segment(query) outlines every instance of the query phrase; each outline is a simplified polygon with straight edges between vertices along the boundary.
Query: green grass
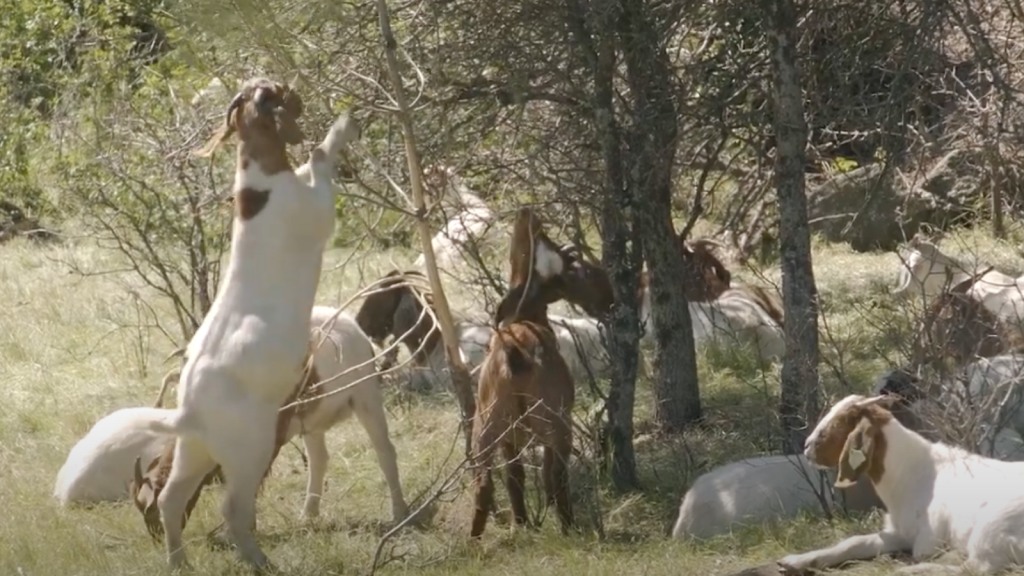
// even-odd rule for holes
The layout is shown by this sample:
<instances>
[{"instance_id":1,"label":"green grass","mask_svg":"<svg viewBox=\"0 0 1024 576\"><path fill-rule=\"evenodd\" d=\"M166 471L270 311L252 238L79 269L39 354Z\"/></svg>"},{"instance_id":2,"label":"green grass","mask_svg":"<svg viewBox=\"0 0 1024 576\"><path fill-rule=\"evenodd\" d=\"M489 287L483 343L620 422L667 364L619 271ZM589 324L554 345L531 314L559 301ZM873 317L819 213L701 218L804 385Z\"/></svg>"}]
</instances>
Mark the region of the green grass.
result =
<instances>
[{"instance_id":1,"label":"green grass","mask_svg":"<svg viewBox=\"0 0 1024 576\"><path fill-rule=\"evenodd\" d=\"M0 375L4 391L0 421L0 575L136 575L165 572L164 552L149 539L134 508L126 503L83 509L61 509L51 497L55 476L71 447L97 420L117 408L151 403L163 371L160 360L176 346L153 329L139 330L130 292L135 290L163 315L165 306L131 276L112 274L81 279L60 263L73 257L110 270L119 265L113 255L90 246L39 248L16 240L0 249ZM700 472L722 463L775 450L778 366L762 373L744 351L702 350L699 371L708 424L673 438L650 433L650 387L639 382L636 446L642 490L625 496L613 492L592 461L576 461L572 481L584 534L563 538L550 512L537 532L510 529L503 486L497 491L501 511L478 544L467 541L471 509L465 477L439 501L426 525L401 532L391 543L383 573L452 574L586 574L713 575L729 573L834 542L846 535L876 530L879 515L831 523L810 516L777 526L744 528L700 545L667 539L683 491ZM328 435L331 460L321 522L309 523L299 519L306 478L297 450L285 448L259 501L259 541L273 561L288 574L363 574L391 515L386 489L369 442L355 421L344 423ZM893 356L904 329L883 306L895 277L893 254L855 254L841 247L816 244L815 261L830 337L823 340L822 382L829 396L865 390ZM391 434L397 446L403 485L409 500L437 489L437 481L456 466L459 458L450 454L457 423L455 401L449 396L421 397L398 392L392 384L388 392ZM409 268L413 254L396 252L333 269L351 255L341 248L328 252L317 303L338 305L366 283L395 266ZM213 488L203 497L187 530L187 551L198 575L246 574L233 552L208 546L204 535L220 523L221 489ZM1008 273L1024 270L1020 257L983 238L974 238ZM869 576L889 573L892 561L879 561L844 571ZM463 305L475 291L449 282L455 306ZM593 398L581 390L577 412L581 422ZM529 506L536 511L539 491L530 479ZM739 278L755 278L755 271L739 270ZM595 535L599 517L605 537ZM768 272L768 280L778 281L778 272ZM587 449L586 440L578 437L578 448Z\"/></svg>"}]
</instances>

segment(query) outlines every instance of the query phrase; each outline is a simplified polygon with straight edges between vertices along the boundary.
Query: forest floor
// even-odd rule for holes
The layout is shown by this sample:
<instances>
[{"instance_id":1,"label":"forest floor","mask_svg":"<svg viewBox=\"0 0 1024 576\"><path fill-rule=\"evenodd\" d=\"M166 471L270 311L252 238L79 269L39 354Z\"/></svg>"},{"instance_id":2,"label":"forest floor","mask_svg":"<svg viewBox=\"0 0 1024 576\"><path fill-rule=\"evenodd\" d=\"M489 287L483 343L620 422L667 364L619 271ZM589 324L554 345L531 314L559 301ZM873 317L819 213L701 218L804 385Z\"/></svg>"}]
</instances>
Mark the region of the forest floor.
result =
<instances>
[{"instance_id":1,"label":"forest floor","mask_svg":"<svg viewBox=\"0 0 1024 576\"><path fill-rule=\"evenodd\" d=\"M120 264L112 254L88 245L38 247L18 239L3 247L0 263L0 380L4 389L0 425L0 574L32 576L152 575L165 572L164 550L150 539L135 508L128 503L64 510L51 498L56 474L72 446L101 417L120 407L151 405L165 369L160 362L176 346L154 329L137 327L150 322L134 299L137 294L153 306L163 323L170 321L168 308L130 274L114 273L83 278L69 272L68 260L96 270L116 270ZM638 382L636 426L640 490L625 495L614 493L594 462L576 461L571 476L583 534L561 536L551 512L537 531L512 530L508 522L507 499L499 475L497 495L500 511L478 544L467 539L471 506L466 475L434 505L424 526L401 531L384 548L380 573L452 574L725 575L835 542L848 535L877 530L880 515L829 522L811 515L779 525L746 527L704 543L678 542L667 537L686 487L702 472L727 461L777 451L775 409L779 366L762 372L748 351L706 349L700 352L700 380L707 423L682 434L668 437L651 434L649 381ZM331 459L321 521L307 522L299 514L305 490L305 473L298 449L285 447L259 500L259 543L285 575L365 574L372 564L377 544L391 522L386 488L368 439L355 420L341 424L327 436ZM816 243L814 263L823 305L821 380L829 398L869 389L875 378L899 359L898 346L905 338L904 306L892 303L898 260L894 253L856 254L845 248ZM413 503L436 491L440 482L460 461L456 403L449 394L421 395L400 391L394 382L388 384L389 423L407 498ZM202 498L186 531L186 546L197 575L247 574L233 552L208 546L205 535L220 523L221 488L215 486ZM350 254L338 248L327 252L318 304L339 305L362 286L396 266L408 268L414 254L392 251L373 261L337 268ZM996 243L979 232L944 241L949 252L972 252L1010 274L1024 273L1024 260L1006 243ZM896 561L876 561L836 572L860 575L890 574ZM579 387L577 414L582 422L595 400L592 391ZM537 511L539 494L535 470L528 472L528 507ZM463 295L453 288L452 300L457 307Z\"/></svg>"}]
</instances>

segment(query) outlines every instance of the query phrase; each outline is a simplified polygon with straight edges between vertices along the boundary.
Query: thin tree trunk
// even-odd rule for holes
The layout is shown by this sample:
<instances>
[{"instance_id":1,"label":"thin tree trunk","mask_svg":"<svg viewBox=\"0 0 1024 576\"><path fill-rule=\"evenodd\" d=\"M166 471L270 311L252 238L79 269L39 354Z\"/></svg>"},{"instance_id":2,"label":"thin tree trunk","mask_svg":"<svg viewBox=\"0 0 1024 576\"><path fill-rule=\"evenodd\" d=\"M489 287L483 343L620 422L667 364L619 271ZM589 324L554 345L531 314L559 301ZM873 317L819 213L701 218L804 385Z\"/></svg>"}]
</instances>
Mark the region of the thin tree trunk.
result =
<instances>
[{"instance_id":1,"label":"thin tree trunk","mask_svg":"<svg viewBox=\"0 0 1024 576\"><path fill-rule=\"evenodd\" d=\"M470 421L475 412L475 397L469 373L459 354L458 342L450 309L441 283L431 242L432 236L426 217L426 210L421 177L422 173L411 116L402 83L396 53L396 42L392 32L386 0L376 0L376 4L391 83L399 110L397 115L402 126L414 206L423 254L433 296L433 303L442 334L448 367L455 390L461 405L463 430L465 434L465 451L467 455L471 454L471 428Z\"/></svg>"},{"instance_id":2,"label":"thin tree trunk","mask_svg":"<svg viewBox=\"0 0 1024 576\"><path fill-rule=\"evenodd\" d=\"M672 222L673 163L677 145L677 117L668 55L663 48L646 0L621 0L624 15L619 21L619 34L633 109L633 121L628 139L630 164L627 169L627 182L636 201L645 254L648 264L651 304L651 327L656 340L654 392L655 396L654 419L664 431L674 432L701 418L701 406L691 318L683 290L684 276L676 234Z\"/></svg>"},{"instance_id":3,"label":"thin tree trunk","mask_svg":"<svg viewBox=\"0 0 1024 576\"><path fill-rule=\"evenodd\" d=\"M785 323L786 350L781 375L780 417L783 435L782 447L785 454L801 453L807 429L807 418L817 418L818 362L817 292L812 267L804 172L807 132L802 99L802 89L796 54L797 18L792 0L765 0L763 4L766 11L774 76L774 127L776 135L775 168L775 181L780 219L779 228Z\"/></svg>"},{"instance_id":4,"label":"thin tree trunk","mask_svg":"<svg viewBox=\"0 0 1024 576\"><path fill-rule=\"evenodd\" d=\"M611 477L616 490L627 491L638 486L633 438L633 417L635 401L635 384L639 362L639 323L636 296L642 251L636 228L633 201L624 183L622 134L615 114L614 97L614 77L616 65L615 29L620 13L617 0L593 1L585 7L578 0L569 0L567 21L582 55L582 59L591 70L594 84L594 96L591 108L604 164L603 192L601 196L602 265L609 274L616 303L602 323L612 373L609 393L605 407L607 419L604 436L611 449ZM587 30L586 19L588 12L593 15L593 33Z\"/></svg>"}]
</instances>

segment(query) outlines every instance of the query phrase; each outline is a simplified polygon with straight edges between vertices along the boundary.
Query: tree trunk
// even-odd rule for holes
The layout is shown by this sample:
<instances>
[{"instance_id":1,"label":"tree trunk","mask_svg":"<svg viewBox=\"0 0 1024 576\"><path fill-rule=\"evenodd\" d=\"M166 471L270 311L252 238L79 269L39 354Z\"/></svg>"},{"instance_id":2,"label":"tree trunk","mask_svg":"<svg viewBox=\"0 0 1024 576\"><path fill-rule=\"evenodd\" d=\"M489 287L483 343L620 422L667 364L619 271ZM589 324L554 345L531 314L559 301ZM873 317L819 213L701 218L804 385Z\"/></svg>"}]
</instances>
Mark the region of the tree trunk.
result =
<instances>
[{"instance_id":1,"label":"tree trunk","mask_svg":"<svg viewBox=\"0 0 1024 576\"><path fill-rule=\"evenodd\" d=\"M672 174L677 142L677 119L669 61L646 0L621 0L623 16L619 21L619 34L632 106L632 124L627 138L629 164L626 170L626 179L635 199L648 269L651 300L651 326L656 340L654 392L655 396L654 419L662 430L674 432L702 417L691 317L683 291L684 273L679 255L678 240L672 224Z\"/></svg>"},{"instance_id":2,"label":"tree trunk","mask_svg":"<svg viewBox=\"0 0 1024 576\"><path fill-rule=\"evenodd\" d=\"M633 416L635 400L635 384L639 362L639 321L636 298L642 254L635 218L636 210L624 180L622 134L616 117L614 101L614 77L616 65L615 28L620 15L618 0L603 0L589 3L585 8L579 0L569 0L568 5L568 23L583 60L591 70L593 81L593 98L591 108L604 165L600 212L602 232L602 265L609 274L616 303L606 318L602 318L603 333L611 367L611 384L605 407L607 421L603 438L610 444L612 460L610 473L616 490L625 491L638 487L633 439ZM592 16L593 32L587 30L587 13Z\"/></svg>"},{"instance_id":3,"label":"tree trunk","mask_svg":"<svg viewBox=\"0 0 1024 576\"><path fill-rule=\"evenodd\" d=\"M804 173L807 127L804 116L801 81L796 59L797 18L792 0L764 0L774 77L774 128L776 135L775 166L775 182L780 220L779 226L786 347L781 376L780 418L783 432L782 447L784 454L801 453L807 429L807 418L817 418L818 360L817 295L812 266Z\"/></svg>"}]
</instances>

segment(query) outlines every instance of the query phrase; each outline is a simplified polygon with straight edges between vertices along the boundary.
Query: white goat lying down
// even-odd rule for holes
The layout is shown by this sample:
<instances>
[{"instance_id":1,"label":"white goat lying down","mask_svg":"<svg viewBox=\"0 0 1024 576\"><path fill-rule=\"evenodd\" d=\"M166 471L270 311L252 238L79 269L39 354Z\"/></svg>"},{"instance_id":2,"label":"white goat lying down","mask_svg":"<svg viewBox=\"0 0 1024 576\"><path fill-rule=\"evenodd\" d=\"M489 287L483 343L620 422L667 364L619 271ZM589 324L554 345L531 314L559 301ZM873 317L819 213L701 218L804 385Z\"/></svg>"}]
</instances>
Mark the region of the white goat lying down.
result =
<instances>
[{"instance_id":1,"label":"white goat lying down","mask_svg":"<svg viewBox=\"0 0 1024 576\"><path fill-rule=\"evenodd\" d=\"M941 443L932 443L901 425L884 407L898 398L890 395L870 397L850 395L835 404L807 438L804 454L815 466L838 469L836 488L850 487L861 474L869 479L888 511L881 531L876 534L853 536L830 548L784 557L778 564L785 574L837 566L848 561L873 559L880 555L908 552L919 562L932 558L947 547L967 557L962 567L925 563L899 569L896 573L944 574L970 572L989 575L1018 564L1024 557L1024 463L994 460Z\"/></svg>"},{"instance_id":2,"label":"white goat lying down","mask_svg":"<svg viewBox=\"0 0 1024 576\"><path fill-rule=\"evenodd\" d=\"M830 486L824 483L834 481L834 474L829 474L825 481L804 456L771 455L751 458L723 465L699 476L683 498L671 536L680 539L705 539L728 532L732 526L739 524L757 525L793 517L804 511L821 510L824 502L830 509L843 508L849 512L871 510L882 505L867 481L861 481L848 492L838 491L834 494Z\"/></svg>"},{"instance_id":3,"label":"white goat lying down","mask_svg":"<svg viewBox=\"0 0 1024 576\"><path fill-rule=\"evenodd\" d=\"M437 267L447 267L464 260L463 253L473 254L474 243L477 250L482 250L485 245L492 244L497 240L496 218L491 210L464 182L455 172L452 167L434 166L425 170L424 180L436 193L440 193L442 206L454 207L455 213L433 238L431 243L435 254ZM425 256L421 253L414 263L417 267L425 266Z\"/></svg>"},{"instance_id":4,"label":"white goat lying down","mask_svg":"<svg viewBox=\"0 0 1024 576\"><path fill-rule=\"evenodd\" d=\"M899 283L893 293L899 295L907 294L915 296L923 295L927 301L984 270L979 266L970 266L953 257L943 253L936 245L916 235L900 253L899 272ZM1015 278L994 269L985 272L965 293L982 304L1002 321L1019 328L1024 320L1024 278Z\"/></svg>"},{"instance_id":5,"label":"white goat lying down","mask_svg":"<svg viewBox=\"0 0 1024 576\"><path fill-rule=\"evenodd\" d=\"M132 407L117 410L99 420L81 440L75 444L57 475L53 495L63 507L73 503L91 503L122 500L128 497L134 463L140 456L147 462L160 456L168 441L173 440L173 436L150 431L149 422L164 411L146 407Z\"/></svg>"},{"instance_id":6,"label":"white goat lying down","mask_svg":"<svg viewBox=\"0 0 1024 576\"><path fill-rule=\"evenodd\" d=\"M757 347L761 360L781 359L785 351L785 339L782 327L747 292L734 288L729 288L715 300L708 302L688 302L695 342L698 345L704 342L724 342L751 341ZM640 315L641 321L647 323L650 317L650 292L645 290L642 297ZM647 329L642 339L653 342L653 330Z\"/></svg>"},{"instance_id":7,"label":"white goat lying down","mask_svg":"<svg viewBox=\"0 0 1024 576\"><path fill-rule=\"evenodd\" d=\"M548 318L559 346L559 350L567 365L576 383L586 382L592 376L597 379L610 377L610 361L602 339L597 320L589 317L567 317L548 313Z\"/></svg>"}]
</instances>

